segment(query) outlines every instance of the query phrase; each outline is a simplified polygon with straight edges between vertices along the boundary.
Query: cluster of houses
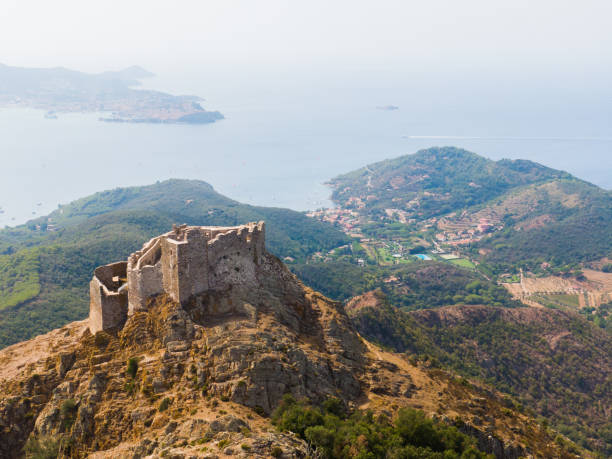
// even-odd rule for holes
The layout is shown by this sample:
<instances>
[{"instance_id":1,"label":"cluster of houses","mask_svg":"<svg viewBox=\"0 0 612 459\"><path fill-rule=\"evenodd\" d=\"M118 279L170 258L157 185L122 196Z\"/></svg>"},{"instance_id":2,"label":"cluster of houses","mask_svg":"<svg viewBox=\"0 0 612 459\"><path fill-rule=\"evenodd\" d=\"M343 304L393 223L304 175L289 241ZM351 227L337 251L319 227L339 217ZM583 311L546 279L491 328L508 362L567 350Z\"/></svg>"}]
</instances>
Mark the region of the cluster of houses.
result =
<instances>
[{"instance_id":1,"label":"cluster of houses","mask_svg":"<svg viewBox=\"0 0 612 459\"><path fill-rule=\"evenodd\" d=\"M415 223L417 219L411 218L411 213L404 210L392 208L388 208L384 210L387 216L388 217L397 220L401 223L408 224Z\"/></svg>"},{"instance_id":2,"label":"cluster of houses","mask_svg":"<svg viewBox=\"0 0 612 459\"><path fill-rule=\"evenodd\" d=\"M359 220L360 214L356 211L348 209L336 208L329 209L324 209L308 212L306 216L334 224L339 225L346 234L355 237L361 237L359 226Z\"/></svg>"},{"instance_id":3,"label":"cluster of houses","mask_svg":"<svg viewBox=\"0 0 612 459\"><path fill-rule=\"evenodd\" d=\"M42 231L55 232L59 230L60 228L56 223L55 225L53 218L49 218L48 217L47 222L40 224L36 224L34 227L36 231Z\"/></svg>"},{"instance_id":4,"label":"cluster of houses","mask_svg":"<svg viewBox=\"0 0 612 459\"><path fill-rule=\"evenodd\" d=\"M498 221L492 221L486 218L479 218L478 223L471 221L464 221L452 222L446 218L441 218L438 222L437 227L443 230L435 234L435 238L439 243L443 243L454 246L468 244L482 239L486 234L503 229L503 224Z\"/></svg>"}]
</instances>

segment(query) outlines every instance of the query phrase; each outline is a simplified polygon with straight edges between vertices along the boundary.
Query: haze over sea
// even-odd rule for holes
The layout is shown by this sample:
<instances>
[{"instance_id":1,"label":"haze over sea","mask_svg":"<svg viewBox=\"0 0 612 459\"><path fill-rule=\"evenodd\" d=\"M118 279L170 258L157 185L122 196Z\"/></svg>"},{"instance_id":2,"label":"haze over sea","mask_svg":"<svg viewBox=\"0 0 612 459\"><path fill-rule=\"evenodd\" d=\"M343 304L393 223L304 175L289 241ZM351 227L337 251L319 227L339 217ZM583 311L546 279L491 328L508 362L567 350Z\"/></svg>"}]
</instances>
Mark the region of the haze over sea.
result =
<instances>
[{"instance_id":1,"label":"haze over sea","mask_svg":"<svg viewBox=\"0 0 612 459\"><path fill-rule=\"evenodd\" d=\"M174 75L153 68L160 76L144 81L146 87L178 94L196 94L205 98L204 107L221 111L227 119L208 125L169 125L104 123L97 120L98 115L60 114L58 119L45 119L44 112L24 109L0 109L0 151L2 155L0 183L0 226L22 224L28 219L53 211L58 205L95 192L120 186L144 185L169 178L203 179L219 192L244 203L306 210L331 205L325 180L375 161L410 153L431 146L456 145L493 159L523 158L561 169L608 189L612 188L612 106L609 95L594 91L551 86L533 87L514 82L511 89L504 90L504 81L483 78L476 83L447 75L427 79L371 78L358 72L328 76L324 79L290 70L273 75L243 74L224 75L219 73L191 70ZM389 110L390 104L400 109Z\"/></svg>"}]
</instances>

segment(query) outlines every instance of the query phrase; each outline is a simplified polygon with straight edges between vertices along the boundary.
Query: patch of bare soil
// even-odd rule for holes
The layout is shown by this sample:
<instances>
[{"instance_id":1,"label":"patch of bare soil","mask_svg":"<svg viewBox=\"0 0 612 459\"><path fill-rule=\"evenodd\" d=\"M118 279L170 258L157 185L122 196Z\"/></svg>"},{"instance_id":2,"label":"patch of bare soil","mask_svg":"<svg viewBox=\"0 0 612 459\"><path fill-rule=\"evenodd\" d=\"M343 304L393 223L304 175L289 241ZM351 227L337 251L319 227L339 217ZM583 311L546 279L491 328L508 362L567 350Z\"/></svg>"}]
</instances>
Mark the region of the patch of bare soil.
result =
<instances>
[{"instance_id":1,"label":"patch of bare soil","mask_svg":"<svg viewBox=\"0 0 612 459\"><path fill-rule=\"evenodd\" d=\"M376 308L381 305L380 293L378 290L375 290L364 293L363 295L357 296L349 300L345 307L347 312L355 312L368 307Z\"/></svg>"},{"instance_id":2,"label":"patch of bare soil","mask_svg":"<svg viewBox=\"0 0 612 459\"><path fill-rule=\"evenodd\" d=\"M38 336L31 340L15 344L0 351L0 381L5 380L11 380L21 373L25 367L42 361L48 357L54 356L71 350L79 345L79 340L88 328L88 320L71 323L59 329L54 330L46 334Z\"/></svg>"}]
</instances>

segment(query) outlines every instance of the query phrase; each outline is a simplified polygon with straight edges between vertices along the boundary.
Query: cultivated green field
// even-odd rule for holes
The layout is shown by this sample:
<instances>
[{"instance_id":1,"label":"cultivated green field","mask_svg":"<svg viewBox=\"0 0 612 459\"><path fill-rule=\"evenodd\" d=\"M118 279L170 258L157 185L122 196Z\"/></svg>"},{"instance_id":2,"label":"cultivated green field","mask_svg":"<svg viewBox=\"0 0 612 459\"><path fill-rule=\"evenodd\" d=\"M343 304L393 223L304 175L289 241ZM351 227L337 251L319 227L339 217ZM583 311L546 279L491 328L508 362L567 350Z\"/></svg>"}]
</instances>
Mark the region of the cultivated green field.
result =
<instances>
[{"instance_id":1,"label":"cultivated green field","mask_svg":"<svg viewBox=\"0 0 612 459\"><path fill-rule=\"evenodd\" d=\"M574 309L579 309L579 295L563 294L555 294L545 295L541 294L539 295L534 295L534 298L540 303L546 306L553 307L569 308Z\"/></svg>"},{"instance_id":2,"label":"cultivated green field","mask_svg":"<svg viewBox=\"0 0 612 459\"><path fill-rule=\"evenodd\" d=\"M471 269L475 269L475 265L469 260L467 259L460 258L456 259L448 260L452 263L458 266Z\"/></svg>"}]
</instances>

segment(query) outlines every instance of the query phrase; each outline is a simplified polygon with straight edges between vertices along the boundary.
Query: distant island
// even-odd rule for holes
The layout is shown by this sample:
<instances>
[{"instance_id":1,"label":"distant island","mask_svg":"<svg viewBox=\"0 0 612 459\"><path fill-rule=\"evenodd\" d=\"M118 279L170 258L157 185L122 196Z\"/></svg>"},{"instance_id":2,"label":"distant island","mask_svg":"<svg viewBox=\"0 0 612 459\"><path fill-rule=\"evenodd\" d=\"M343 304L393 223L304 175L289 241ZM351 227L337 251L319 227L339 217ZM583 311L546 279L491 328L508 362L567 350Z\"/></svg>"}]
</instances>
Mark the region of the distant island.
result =
<instances>
[{"instance_id":1,"label":"distant island","mask_svg":"<svg viewBox=\"0 0 612 459\"><path fill-rule=\"evenodd\" d=\"M386 111L392 111L399 110L399 107L395 105L385 105L381 106L377 106L376 109Z\"/></svg>"},{"instance_id":2,"label":"distant island","mask_svg":"<svg viewBox=\"0 0 612 459\"><path fill-rule=\"evenodd\" d=\"M60 113L91 112L100 112L110 114L100 118L101 121L112 122L205 124L225 118L219 111L207 111L201 106L202 98L191 95L181 95L177 96L153 90L135 89L140 83L141 79L153 76L153 74L138 66L133 66L120 71L112 71L95 74L88 74L60 67L54 68L20 68L0 64L0 107L23 107L47 110L46 118L54 119Z\"/></svg>"}]
</instances>

